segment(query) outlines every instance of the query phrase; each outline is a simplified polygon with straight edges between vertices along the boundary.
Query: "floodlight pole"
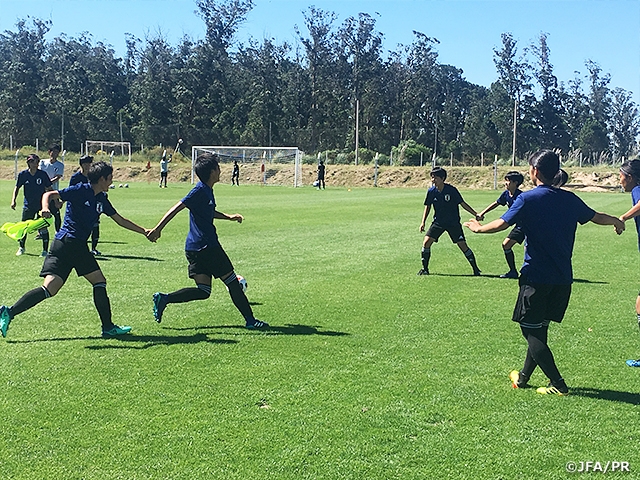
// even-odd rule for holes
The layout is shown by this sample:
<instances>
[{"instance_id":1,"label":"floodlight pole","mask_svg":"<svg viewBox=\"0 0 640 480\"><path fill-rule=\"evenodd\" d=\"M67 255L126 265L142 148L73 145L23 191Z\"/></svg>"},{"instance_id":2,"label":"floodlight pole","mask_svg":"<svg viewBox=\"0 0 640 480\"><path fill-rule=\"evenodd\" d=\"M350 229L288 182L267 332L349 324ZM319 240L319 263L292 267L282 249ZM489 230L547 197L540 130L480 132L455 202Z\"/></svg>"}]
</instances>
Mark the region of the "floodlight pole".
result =
<instances>
[{"instance_id":1,"label":"floodlight pole","mask_svg":"<svg viewBox=\"0 0 640 480\"><path fill-rule=\"evenodd\" d=\"M513 126L513 133L512 156L512 166L515 166L516 162L516 139L517 119L518 101L517 97L514 101L514 105Z\"/></svg>"},{"instance_id":2,"label":"floodlight pole","mask_svg":"<svg viewBox=\"0 0 640 480\"><path fill-rule=\"evenodd\" d=\"M357 167L358 163L358 159L359 141L359 100L356 99L356 107L355 136L355 164Z\"/></svg>"}]
</instances>

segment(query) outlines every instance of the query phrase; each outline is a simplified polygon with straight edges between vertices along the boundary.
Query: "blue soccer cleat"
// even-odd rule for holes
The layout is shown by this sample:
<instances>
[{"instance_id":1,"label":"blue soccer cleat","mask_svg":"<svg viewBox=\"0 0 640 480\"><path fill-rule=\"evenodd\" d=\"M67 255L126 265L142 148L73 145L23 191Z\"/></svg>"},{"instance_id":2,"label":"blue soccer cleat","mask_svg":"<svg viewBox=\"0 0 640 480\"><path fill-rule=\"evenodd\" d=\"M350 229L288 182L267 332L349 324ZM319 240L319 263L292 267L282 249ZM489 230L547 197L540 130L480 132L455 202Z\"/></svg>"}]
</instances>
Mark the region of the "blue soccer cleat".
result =
<instances>
[{"instance_id":1,"label":"blue soccer cleat","mask_svg":"<svg viewBox=\"0 0 640 480\"><path fill-rule=\"evenodd\" d=\"M153 295L153 312L156 323L161 323L163 313L167 305L168 295L158 292Z\"/></svg>"},{"instance_id":2,"label":"blue soccer cleat","mask_svg":"<svg viewBox=\"0 0 640 480\"><path fill-rule=\"evenodd\" d=\"M252 322L246 322L246 328L252 330L256 330L267 329L269 328L269 324L265 322L255 319L254 318Z\"/></svg>"},{"instance_id":3,"label":"blue soccer cleat","mask_svg":"<svg viewBox=\"0 0 640 480\"><path fill-rule=\"evenodd\" d=\"M2 305L0 308L0 330L2 337L6 337L7 331L12 318L10 312L9 307Z\"/></svg>"},{"instance_id":4,"label":"blue soccer cleat","mask_svg":"<svg viewBox=\"0 0 640 480\"><path fill-rule=\"evenodd\" d=\"M112 338L127 334L133 329L129 326L122 326L113 325L111 328L102 330L102 338Z\"/></svg>"},{"instance_id":5,"label":"blue soccer cleat","mask_svg":"<svg viewBox=\"0 0 640 480\"><path fill-rule=\"evenodd\" d=\"M631 367L640 367L640 359L636 360L631 359L626 361L626 364Z\"/></svg>"}]
</instances>

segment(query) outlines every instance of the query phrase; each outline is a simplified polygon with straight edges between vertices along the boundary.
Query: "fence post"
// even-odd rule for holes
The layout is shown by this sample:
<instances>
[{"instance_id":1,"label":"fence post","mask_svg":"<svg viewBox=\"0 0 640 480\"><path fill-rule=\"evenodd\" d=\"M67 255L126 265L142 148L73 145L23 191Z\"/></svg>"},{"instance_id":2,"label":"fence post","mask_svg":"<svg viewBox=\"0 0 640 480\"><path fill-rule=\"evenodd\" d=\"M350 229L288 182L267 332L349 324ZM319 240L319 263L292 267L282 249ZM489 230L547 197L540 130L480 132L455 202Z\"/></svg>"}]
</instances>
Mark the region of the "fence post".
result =
<instances>
[{"instance_id":1,"label":"fence post","mask_svg":"<svg viewBox=\"0 0 640 480\"><path fill-rule=\"evenodd\" d=\"M494 169L493 167L494 173L494 190L497 190L497 173L498 161L498 157L499 156L495 155L494 164Z\"/></svg>"}]
</instances>

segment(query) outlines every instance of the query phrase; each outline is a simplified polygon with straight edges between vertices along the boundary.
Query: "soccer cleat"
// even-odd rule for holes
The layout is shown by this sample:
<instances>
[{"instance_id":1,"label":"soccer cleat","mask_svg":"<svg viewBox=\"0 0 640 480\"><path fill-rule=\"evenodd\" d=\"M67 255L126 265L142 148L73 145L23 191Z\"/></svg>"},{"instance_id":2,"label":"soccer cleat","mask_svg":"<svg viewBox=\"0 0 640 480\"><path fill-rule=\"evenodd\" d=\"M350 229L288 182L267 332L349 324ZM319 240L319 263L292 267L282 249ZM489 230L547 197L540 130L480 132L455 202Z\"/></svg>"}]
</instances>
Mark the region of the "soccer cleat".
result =
<instances>
[{"instance_id":1,"label":"soccer cleat","mask_svg":"<svg viewBox=\"0 0 640 480\"><path fill-rule=\"evenodd\" d=\"M626 364L631 367L640 367L640 359L636 360L631 359L626 361Z\"/></svg>"},{"instance_id":2,"label":"soccer cleat","mask_svg":"<svg viewBox=\"0 0 640 480\"><path fill-rule=\"evenodd\" d=\"M24 254L25 252L25 248L23 247L19 247L18 251L16 252L16 256L20 256Z\"/></svg>"},{"instance_id":3,"label":"soccer cleat","mask_svg":"<svg viewBox=\"0 0 640 480\"><path fill-rule=\"evenodd\" d=\"M428 275L430 274L428 269L426 269L422 268L422 270L421 268L417 274L419 276L424 275Z\"/></svg>"},{"instance_id":4,"label":"soccer cleat","mask_svg":"<svg viewBox=\"0 0 640 480\"><path fill-rule=\"evenodd\" d=\"M516 371L518 370L514 370L510 372L509 377L511 381L513 389L514 388L524 388L528 385L526 381L521 381L520 372Z\"/></svg>"},{"instance_id":5,"label":"soccer cleat","mask_svg":"<svg viewBox=\"0 0 640 480\"><path fill-rule=\"evenodd\" d=\"M265 322L261 321L257 319L253 319L253 323L247 322L246 325L245 325L247 329L267 329L269 328L269 324Z\"/></svg>"},{"instance_id":6,"label":"soccer cleat","mask_svg":"<svg viewBox=\"0 0 640 480\"><path fill-rule=\"evenodd\" d=\"M565 396L569 394L569 391L567 387L561 389L549 383L548 387L540 387L535 391L539 394L547 395L551 395Z\"/></svg>"},{"instance_id":7,"label":"soccer cleat","mask_svg":"<svg viewBox=\"0 0 640 480\"><path fill-rule=\"evenodd\" d=\"M42 257L46 257L48 254L49 253L45 250L43 250L40 255Z\"/></svg>"},{"instance_id":8,"label":"soccer cleat","mask_svg":"<svg viewBox=\"0 0 640 480\"><path fill-rule=\"evenodd\" d=\"M519 275L517 271L510 271L508 272L500 275L500 278L513 279L518 279L519 277Z\"/></svg>"},{"instance_id":9,"label":"soccer cleat","mask_svg":"<svg viewBox=\"0 0 640 480\"><path fill-rule=\"evenodd\" d=\"M156 322L161 324L163 313L167 305L168 295L158 292L153 294L153 314Z\"/></svg>"},{"instance_id":10,"label":"soccer cleat","mask_svg":"<svg viewBox=\"0 0 640 480\"><path fill-rule=\"evenodd\" d=\"M0 330L2 337L6 337L7 332L9 325L11 321L11 315L8 307L3 305L0 308Z\"/></svg>"},{"instance_id":11,"label":"soccer cleat","mask_svg":"<svg viewBox=\"0 0 640 480\"><path fill-rule=\"evenodd\" d=\"M104 328L102 331L102 338L111 338L127 334L133 329L129 326L122 326L113 325L112 327L106 330Z\"/></svg>"},{"instance_id":12,"label":"soccer cleat","mask_svg":"<svg viewBox=\"0 0 640 480\"><path fill-rule=\"evenodd\" d=\"M103 254L102 253L96 249L92 249L91 252L94 256L98 256Z\"/></svg>"}]
</instances>

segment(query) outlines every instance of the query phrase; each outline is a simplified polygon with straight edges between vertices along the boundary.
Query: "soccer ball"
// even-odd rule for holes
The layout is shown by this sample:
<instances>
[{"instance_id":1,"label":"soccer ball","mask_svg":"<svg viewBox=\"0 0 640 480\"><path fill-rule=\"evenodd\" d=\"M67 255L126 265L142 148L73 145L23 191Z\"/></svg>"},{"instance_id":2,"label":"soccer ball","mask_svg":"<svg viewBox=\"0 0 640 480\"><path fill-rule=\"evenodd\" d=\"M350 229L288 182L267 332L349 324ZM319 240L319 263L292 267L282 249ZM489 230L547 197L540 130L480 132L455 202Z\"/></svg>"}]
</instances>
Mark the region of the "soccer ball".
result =
<instances>
[{"instance_id":1,"label":"soccer ball","mask_svg":"<svg viewBox=\"0 0 640 480\"><path fill-rule=\"evenodd\" d=\"M247 292L246 291L248 287L248 284L245 278L240 275L237 275L238 282L239 282L242 288L243 292Z\"/></svg>"},{"instance_id":2,"label":"soccer ball","mask_svg":"<svg viewBox=\"0 0 640 480\"><path fill-rule=\"evenodd\" d=\"M129 188L129 184L127 182L125 185L124 183L124 188Z\"/></svg>"}]
</instances>

